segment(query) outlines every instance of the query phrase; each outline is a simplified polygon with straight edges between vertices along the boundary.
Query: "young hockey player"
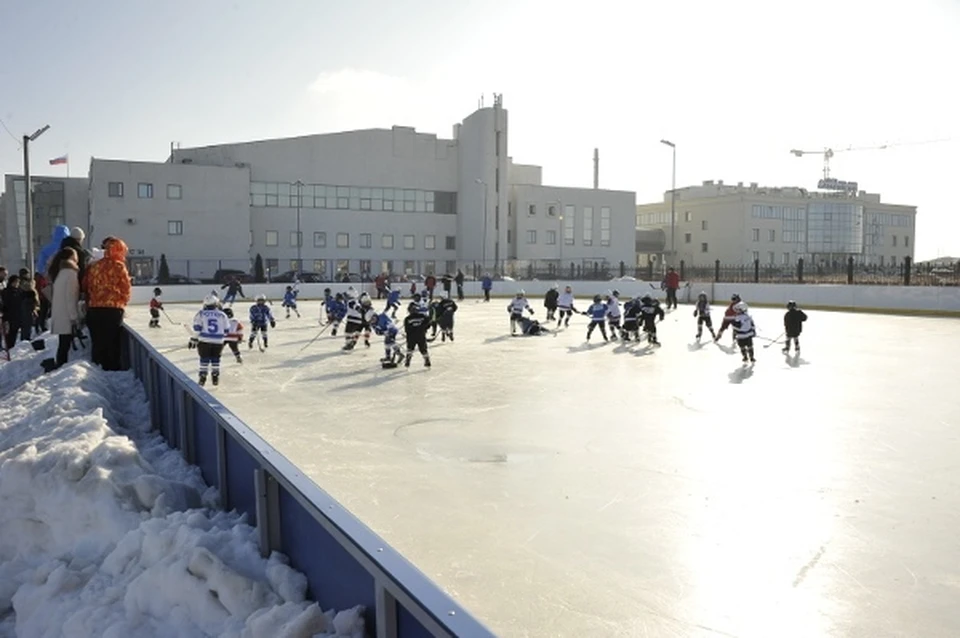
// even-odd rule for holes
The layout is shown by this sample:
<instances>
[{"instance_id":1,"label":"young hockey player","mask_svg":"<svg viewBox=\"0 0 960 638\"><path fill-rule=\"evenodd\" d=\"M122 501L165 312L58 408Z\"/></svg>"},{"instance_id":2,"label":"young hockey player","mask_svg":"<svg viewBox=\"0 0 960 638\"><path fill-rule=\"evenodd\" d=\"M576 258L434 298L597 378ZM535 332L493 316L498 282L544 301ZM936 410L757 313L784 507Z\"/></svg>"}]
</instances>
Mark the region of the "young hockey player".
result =
<instances>
[{"instance_id":1,"label":"young hockey player","mask_svg":"<svg viewBox=\"0 0 960 638\"><path fill-rule=\"evenodd\" d=\"M607 310L607 319L610 331L610 339L617 340L617 334L621 332L621 317L622 313L619 298L619 290L613 290L611 294L607 296L606 302L608 307Z\"/></svg>"},{"instance_id":2,"label":"young hockey player","mask_svg":"<svg viewBox=\"0 0 960 638\"><path fill-rule=\"evenodd\" d=\"M429 355L426 337L429 321L428 317L421 313L415 304L411 303L408 307L408 315L404 321L404 328L406 339L406 347L407 351L404 363L405 367L409 367L412 359L414 350L418 348L424 359L424 367L431 367L431 363Z\"/></svg>"},{"instance_id":3,"label":"young hockey player","mask_svg":"<svg viewBox=\"0 0 960 638\"><path fill-rule=\"evenodd\" d=\"M602 336L605 342L609 340L606 333L605 324L605 319L607 314L608 308L607 304L604 304L600 295L595 295L593 299L593 303L583 314L590 317L591 321L587 329L586 340L589 342L591 335L595 328L599 327Z\"/></svg>"},{"instance_id":4,"label":"young hockey player","mask_svg":"<svg viewBox=\"0 0 960 638\"><path fill-rule=\"evenodd\" d=\"M225 338L230 327L229 318L218 307L219 301L214 295L208 295L203 302L203 309L196 314L193 321L193 329L196 334L191 340L189 347L197 349L199 357L199 384L204 387L209 372L214 387L219 384L220 361Z\"/></svg>"},{"instance_id":5,"label":"young hockey player","mask_svg":"<svg viewBox=\"0 0 960 638\"><path fill-rule=\"evenodd\" d=\"M558 305L559 294L558 287L555 283L545 294L544 302L544 306L546 309L546 321L555 321L555 315Z\"/></svg>"},{"instance_id":6,"label":"young hockey player","mask_svg":"<svg viewBox=\"0 0 960 638\"><path fill-rule=\"evenodd\" d=\"M346 307L342 293L337 293L335 297L330 297L325 301L324 308L326 315L326 320L327 324L333 324L332 336L336 336L339 324L346 315Z\"/></svg>"},{"instance_id":7,"label":"young hockey player","mask_svg":"<svg viewBox=\"0 0 960 638\"><path fill-rule=\"evenodd\" d=\"M696 340L699 341L701 339L704 325L708 328L712 339L718 338L712 327L711 311L707 295L704 291L698 294L696 306L693 315L697 320L697 325Z\"/></svg>"},{"instance_id":8,"label":"young hockey player","mask_svg":"<svg viewBox=\"0 0 960 638\"><path fill-rule=\"evenodd\" d=\"M251 326L251 332L248 343L249 348L252 349L254 342L262 332L262 347L259 349L262 351L268 347L268 334L267 327L268 323L271 328L276 328L276 323L270 307L266 304L266 297L263 293L256 297L256 303L250 307L249 318Z\"/></svg>"},{"instance_id":9,"label":"young hockey player","mask_svg":"<svg viewBox=\"0 0 960 638\"><path fill-rule=\"evenodd\" d=\"M799 337L802 332L803 322L807 321L807 316L798 306L796 302L791 300L787 304L787 311L784 316L784 323L786 339L786 344L782 351L786 355L790 354L791 339L795 346L795 352L798 357L800 353Z\"/></svg>"},{"instance_id":10,"label":"young hockey player","mask_svg":"<svg viewBox=\"0 0 960 638\"><path fill-rule=\"evenodd\" d=\"M430 314L430 308L428 299L419 293L415 293L412 297L412 303L416 306L419 313L429 318Z\"/></svg>"},{"instance_id":11,"label":"young hockey player","mask_svg":"<svg viewBox=\"0 0 960 638\"><path fill-rule=\"evenodd\" d=\"M639 332L640 328L642 301L637 297L625 303L623 310L623 341L629 341L632 339L636 341L640 340Z\"/></svg>"},{"instance_id":12,"label":"young hockey player","mask_svg":"<svg viewBox=\"0 0 960 638\"><path fill-rule=\"evenodd\" d=\"M436 314L435 318L436 324L440 329L442 342L447 340L454 341L454 313L458 310L458 306L451 296L439 301L436 307Z\"/></svg>"},{"instance_id":13,"label":"young hockey player","mask_svg":"<svg viewBox=\"0 0 960 638\"><path fill-rule=\"evenodd\" d=\"M400 306L400 301L401 293L399 289L389 289L387 296L387 303L384 312L389 312L392 318L396 320L396 313Z\"/></svg>"},{"instance_id":14,"label":"young hockey player","mask_svg":"<svg viewBox=\"0 0 960 638\"><path fill-rule=\"evenodd\" d=\"M549 331L541 325L539 321L525 317L521 317L520 321L522 332L524 336L540 336L545 334Z\"/></svg>"},{"instance_id":15,"label":"young hockey player","mask_svg":"<svg viewBox=\"0 0 960 638\"><path fill-rule=\"evenodd\" d=\"M291 286L287 286L284 295L282 305L286 310L286 318L289 319L291 310L296 314L297 318L299 318L300 314L297 307L297 298L298 292Z\"/></svg>"},{"instance_id":16,"label":"young hockey player","mask_svg":"<svg viewBox=\"0 0 960 638\"><path fill-rule=\"evenodd\" d=\"M161 327L160 322L160 313L163 308L163 305L160 299L163 291L158 287L153 289L153 296L150 301L149 307L150 317L149 328L157 328Z\"/></svg>"},{"instance_id":17,"label":"young hockey player","mask_svg":"<svg viewBox=\"0 0 960 638\"><path fill-rule=\"evenodd\" d=\"M563 322L564 327L568 327L570 317L573 312L578 312L575 307L575 302L572 287L568 285L565 288L563 293L558 296L557 305L559 312L557 319L557 327Z\"/></svg>"},{"instance_id":18,"label":"young hockey player","mask_svg":"<svg viewBox=\"0 0 960 638\"><path fill-rule=\"evenodd\" d=\"M224 314L229 318L229 328L225 339L225 343L230 349L238 363L243 362L239 347L239 343L243 342L243 326L241 322L234 318L234 314L232 308L228 307L223 309Z\"/></svg>"},{"instance_id":19,"label":"young hockey player","mask_svg":"<svg viewBox=\"0 0 960 638\"><path fill-rule=\"evenodd\" d=\"M237 294L239 294L244 300L246 298L243 292L241 283L238 278L233 278L228 282L223 284L220 288L221 290L226 289L228 290L223 299L223 305L227 304L232 305L235 301Z\"/></svg>"},{"instance_id":20,"label":"young hockey player","mask_svg":"<svg viewBox=\"0 0 960 638\"><path fill-rule=\"evenodd\" d=\"M756 335L756 326L752 318L749 314L747 304L740 302L734 306L735 316L730 323L733 329L734 336L742 354L742 360L745 364L749 360L750 363L755 363L753 339Z\"/></svg>"},{"instance_id":21,"label":"young hockey player","mask_svg":"<svg viewBox=\"0 0 960 638\"><path fill-rule=\"evenodd\" d=\"M659 346L660 344L657 337L657 331L656 320L659 316L660 321L664 321L665 313L658 300L646 294L641 300L641 306L640 311L643 324L643 330L646 334L648 343Z\"/></svg>"},{"instance_id":22,"label":"young hockey player","mask_svg":"<svg viewBox=\"0 0 960 638\"><path fill-rule=\"evenodd\" d=\"M515 298L507 305L507 310L510 315L511 334L515 336L518 323L523 314L523 310L527 310L532 316L535 312L530 306L528 301L524 295L524 291L520 290L516 294Z\"/></svg>"},{"instance_id":23,"label":"young hockey player","mask_svg":"<svg viewBox=\"0 0 960 638\"><path fill-rule=\"evenodd\" d=\"M342 349L348 351L354 349L360 337L361 332L364 332L364 343L366 347L370 347L371 325L376 316L375 312L372 307L372 301L367 293L362 293L358 299L348 300L347 305L345 336L345 344Z\"/></svg>"},{"instance_id":24,"label":"young hockey player","mask_svg":"<svg viewBox=\"0 0 960 638\"><path fill-rule=\"evenodd\" d=\"M734 293L731 298L731 302L725 311L723 320L721 326L714 339L715 342L719 340L726 329L729 326L736 315L735 306L742 301L739 294ZM736 338L734 334L733 339L736 344Z\"/></svg>"},{"instance_id":25,"label":"young hockey player","mask_svg":"<svg viewBox=\"0 0 960 638\"><path fill-rule=\"evenodd\" d=\"M397 341L397 337L399 330L387 312L377 315L373 328L376 334L384 337L384 356L380 361L383 368L396 368L401 360L403 360L403 353Z\"/></svg>"}]
</instances>

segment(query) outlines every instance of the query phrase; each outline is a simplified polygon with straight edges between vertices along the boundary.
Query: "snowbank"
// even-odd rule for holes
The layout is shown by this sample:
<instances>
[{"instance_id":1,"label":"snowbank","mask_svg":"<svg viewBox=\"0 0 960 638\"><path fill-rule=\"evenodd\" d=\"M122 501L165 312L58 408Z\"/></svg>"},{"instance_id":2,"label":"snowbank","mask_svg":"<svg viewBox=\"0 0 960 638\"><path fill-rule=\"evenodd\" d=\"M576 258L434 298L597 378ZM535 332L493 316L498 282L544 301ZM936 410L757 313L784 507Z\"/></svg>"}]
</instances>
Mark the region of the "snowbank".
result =
<instances>
[{"instance_id":1,"label":"snowbank","mask_svg":"<svg viewBox=\"0 0 960 638\"><path fill-rule=\"evenodd\" d=\"M40 375L40 356L23 343L12 353L13 360L0 366L0 635L89 637L168 636L298 637L319 635L363 637L362 608L326 613L305 598L306 577L290 568L278 553L265 560L259 556L256 531L235 513L217 511L217 491L204 485L197 468L189 466L150 427L145 392L131 373L106 373L84 361L74 362L48 375Z\"/></svg>"}]
</instances>

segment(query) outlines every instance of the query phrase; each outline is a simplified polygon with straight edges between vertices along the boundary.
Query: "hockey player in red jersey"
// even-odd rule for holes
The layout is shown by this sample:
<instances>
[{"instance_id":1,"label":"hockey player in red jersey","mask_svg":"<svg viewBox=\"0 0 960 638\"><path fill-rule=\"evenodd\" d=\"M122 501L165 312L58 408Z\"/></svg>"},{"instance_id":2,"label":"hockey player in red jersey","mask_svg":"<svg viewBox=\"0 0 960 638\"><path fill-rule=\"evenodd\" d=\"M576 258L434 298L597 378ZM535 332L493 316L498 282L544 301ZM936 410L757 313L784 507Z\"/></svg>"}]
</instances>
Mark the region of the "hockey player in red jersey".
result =
<instances>
[{"instance_id":1,"label":"hockey player in red jersey","mask_svg":"<svg viewBox=\"0 0 960 638\"><path fill-rule=\"evenodd\" d=\"M154 295L151 299L149 305L150 318L149 327L152 328L160 328L160 313L163 309L163 305L160 299L163 291L158 287L153 290Z\"/></svg>"}]
</instances>

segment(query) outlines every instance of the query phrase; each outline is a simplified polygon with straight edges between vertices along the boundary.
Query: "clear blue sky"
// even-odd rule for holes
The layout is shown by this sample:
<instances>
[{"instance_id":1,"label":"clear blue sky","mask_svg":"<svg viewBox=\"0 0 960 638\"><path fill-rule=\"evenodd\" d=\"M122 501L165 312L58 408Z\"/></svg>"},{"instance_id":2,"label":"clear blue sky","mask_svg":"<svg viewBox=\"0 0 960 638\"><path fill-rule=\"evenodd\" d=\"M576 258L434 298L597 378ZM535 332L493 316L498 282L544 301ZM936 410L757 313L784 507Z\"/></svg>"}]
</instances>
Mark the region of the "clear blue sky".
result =
<instances>
[{"instance_id":1,"label":"clear blue sky","mask_svg":"<svg viewBox=\"0 0 960 638\"><path fill-rule=\"evenodd\" d=\"M789 149L858 146L948 138L950 142L839 154L834 161L834 176L855 181L891 202L919 205L917 258L960 252L960 200L953 194L954 168L960 147L960 4L954 0L879 1L811 0L797 2L678 0L672 2L595 0L589 3L539 0L273 1L107 1L0 0L0 118L18 137L48 123L52 128L34 146L34 172L62 174L61 167L47 167L47 159L69 152L72 175L86 174L89 156L164 160L172 140L187 146L398 124L449 136L452 125L474 109L481 94L502 93L511 116L510 151L517 161L543 164L545 181L562 185L590 184L592 147L601 147L601 185L637 191L639 203L660 199L670 183L669 152L657 142L665 136L678 143L678 185L709 179L814 187L821 168L819 157L790 157ZM0 129L0 172L21 172L21 156L14 140Z\"/></svg>"}]
</instances>

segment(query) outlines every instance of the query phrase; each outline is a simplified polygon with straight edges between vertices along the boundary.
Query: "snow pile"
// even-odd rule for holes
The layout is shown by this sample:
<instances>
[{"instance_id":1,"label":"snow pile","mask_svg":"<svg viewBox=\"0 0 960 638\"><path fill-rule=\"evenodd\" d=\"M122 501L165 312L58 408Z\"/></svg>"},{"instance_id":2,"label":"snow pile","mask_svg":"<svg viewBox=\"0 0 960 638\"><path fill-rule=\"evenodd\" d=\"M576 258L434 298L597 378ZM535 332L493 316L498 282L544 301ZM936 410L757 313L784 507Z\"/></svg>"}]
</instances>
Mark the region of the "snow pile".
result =
<instances>
[{"instance_id":1,"label":"snow pile","mask_svg":"<svg viewBox=\"0 0 960 638\"><path fill-rule=\"evenodd\" d=\"M43 636L233 636L238 637L364 636L361 607L334 614L305 599L307 579L287 565L282 555L260 558L256 531L235 513L217 511L217 491L204 485L199 473L149 429L148 406L141 386L130 373L106 373L82 360L41 377L39 354L17 348L10 363L0 364L0 526L0 635Z\"/></svg>"}]
</instances>

